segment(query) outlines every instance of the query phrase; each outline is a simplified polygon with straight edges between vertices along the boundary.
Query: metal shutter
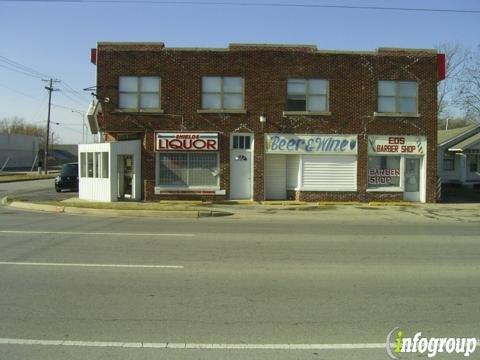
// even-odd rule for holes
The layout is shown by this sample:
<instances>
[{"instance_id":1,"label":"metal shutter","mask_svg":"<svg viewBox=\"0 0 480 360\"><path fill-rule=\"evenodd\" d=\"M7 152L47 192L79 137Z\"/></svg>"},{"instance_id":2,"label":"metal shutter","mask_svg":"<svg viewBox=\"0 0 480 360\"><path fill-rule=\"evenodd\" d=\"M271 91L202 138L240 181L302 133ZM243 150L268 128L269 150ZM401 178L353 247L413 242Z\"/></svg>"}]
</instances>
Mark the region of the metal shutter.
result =
<instances>
[{"instance_id":1,"label":"metal shutter","mask_svg":"<svg viewBox=\"0 0 480 360\"><path fill-rule=\"evenodd\" d=\"M357 157L340 155L335 156L321 155L315 156L303 156L302 190L319 191L357 191Z\"/></svg>"}]
</instances>

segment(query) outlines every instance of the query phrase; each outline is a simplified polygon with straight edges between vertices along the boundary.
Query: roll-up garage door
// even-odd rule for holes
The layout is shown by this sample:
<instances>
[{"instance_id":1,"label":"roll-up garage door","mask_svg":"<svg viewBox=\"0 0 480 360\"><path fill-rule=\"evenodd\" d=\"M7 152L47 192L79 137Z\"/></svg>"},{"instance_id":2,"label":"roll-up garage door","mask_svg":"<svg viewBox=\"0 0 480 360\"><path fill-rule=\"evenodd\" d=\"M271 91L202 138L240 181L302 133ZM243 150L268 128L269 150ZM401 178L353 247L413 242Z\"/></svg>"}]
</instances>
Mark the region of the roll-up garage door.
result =
<instances>
[{"instance_id":1,"label":"roll-up garage door","mask_svg":"<svg viewBox=\"0 0 480 360\"><path fill-rule=\"evenodd\" d=\"M303 156L303 171L302 176L303 180L302 189L313 191L357 191L357 156L352 156L338 155L334 156L322 155L313 155L311 156Z\"/></svg>"},{"instance_id":2,"label":"roll-up garage door","mask_svg":"<svg viewBox=\"0 0 480 360\"><path fill-rule=\"evenodd\" d=\"M286 155L265 155L265 192L266 199L286 199Z\"/></svg>"}]
</instances>

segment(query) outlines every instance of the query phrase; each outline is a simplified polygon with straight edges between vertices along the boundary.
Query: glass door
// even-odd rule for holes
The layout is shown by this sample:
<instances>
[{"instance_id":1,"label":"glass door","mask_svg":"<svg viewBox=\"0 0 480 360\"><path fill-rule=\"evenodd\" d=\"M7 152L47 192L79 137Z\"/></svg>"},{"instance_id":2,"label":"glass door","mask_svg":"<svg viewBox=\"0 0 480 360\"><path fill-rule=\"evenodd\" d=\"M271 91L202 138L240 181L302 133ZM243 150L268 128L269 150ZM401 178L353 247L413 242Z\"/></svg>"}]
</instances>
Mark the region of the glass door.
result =
<instances>
[{"instance_id":1,"label":"glass door","mask_svg":"<svg viewBox=\"0 0 480 360\"><path fill-rule=\"evenodd\" d=\"M421 158L410 158L405 158L404 177L404 199L408 201L420 201L421 199L420 195L421 187Z\"/></svg>"}]
</instances>

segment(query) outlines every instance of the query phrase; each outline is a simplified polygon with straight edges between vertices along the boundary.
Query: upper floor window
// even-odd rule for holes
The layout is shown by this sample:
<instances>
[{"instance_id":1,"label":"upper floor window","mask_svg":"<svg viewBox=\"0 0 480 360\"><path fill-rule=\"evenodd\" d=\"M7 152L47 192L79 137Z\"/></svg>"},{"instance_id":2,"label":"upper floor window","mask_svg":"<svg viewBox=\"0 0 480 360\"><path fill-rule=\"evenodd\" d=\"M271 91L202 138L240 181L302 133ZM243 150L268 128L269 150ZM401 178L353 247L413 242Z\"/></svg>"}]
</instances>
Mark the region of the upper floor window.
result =
<instances>
[{"instance_id":1,"label":"upper floor window","mask_svg":"<svg viewBox=\"0 0 480 360\"><path fill-rule=\"evenodd\" d=\"M287 110L292 111L328 112L328 80L318 79L287 79Z\"/></svg>"},{"instance_id":2,"label":"upper floor window","mask_svg":"<svg viewBox=\"0 0 480 360\"><path fill-rule=\"evenodd\" d=\"M378 81L378 112L383 113L404 113L417 114L417 82L413 81Z\"/></svg>"},{"instance_id":3,"label":"upper floor window","mask_svg":"<svg viewBox=\"0 0 480 360\"><path fill-rule=\"evenodd\" d=\"M244 107L244 80L240 77L212 77L208 76L202 78L202 109L225 110L242 110Z\"/></svg>"},{"instance_id":4,"label":"upper floor window","mask_svg":"<svg viewBox=\"0 0 480 360\"><path fill-rule=\"evenodd\" d=\"M160 109L160 85L161 81L160 77L148 76L119 76L119 98L118 105L120 109L139 110L145 110Z\"/></svg>"}]
</instances>

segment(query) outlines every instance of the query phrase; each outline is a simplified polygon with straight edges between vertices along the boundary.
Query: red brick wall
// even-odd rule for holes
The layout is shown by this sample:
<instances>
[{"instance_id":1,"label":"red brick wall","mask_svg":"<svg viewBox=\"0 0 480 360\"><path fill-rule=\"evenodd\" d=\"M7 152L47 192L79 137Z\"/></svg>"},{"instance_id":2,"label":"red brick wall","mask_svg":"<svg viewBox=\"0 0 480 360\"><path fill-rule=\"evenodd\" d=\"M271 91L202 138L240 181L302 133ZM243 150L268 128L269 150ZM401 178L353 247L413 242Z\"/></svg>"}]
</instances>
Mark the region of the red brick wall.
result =
<instances>
[{"instance_id":1,"label":"red brick wall","mask_svg":"<svg viewBox=\"0 0 480 360\"><path fill-rule=\"evenodd\" d=\"M97 92L100 98L108 97L111 101L102 105L105 115L105 131L114 137L120 133L132 132L143 133L142 172L144 198L156 199L151 188L155 178L155 157L153 149L153 136L155 130L218 132L220 136L221 189L229 191L229 134L241 129L255 134L254 161L254 200L264 200L264 185L263 176L264 162L263 149L264 133L358 134L358 193L348 194L332 192L326 193L301 193L300 197L316 200L341 200L348 198L363 201L382 196L367 193L367 134L390 135L418 135L427 137L427 202L435 202L436 154L436 129L437 59L435 53L424 51L380 51L376 53L353 53L317 52L311 47L296 48L280 47L265 48L234 45L231 49L203 50L171 49L153 45L125 45L99 44L98 49L97 72ZM201 78L208 75L239 76L244 77L246 114L199 114L201 95ZM122 75L154 75L162 78L161 103L164 114L120 113L116 111L118 98L118 78ZM330 88L329 116L283 116L282 112L286 109L286 80L291 77L328 79ZM372 116L376 110L376 86L378 80L414 80L418 82L420 118L385 118ZM264 112L268 122L261 125L258 118Z\"/></svg>"}]
</instances>

